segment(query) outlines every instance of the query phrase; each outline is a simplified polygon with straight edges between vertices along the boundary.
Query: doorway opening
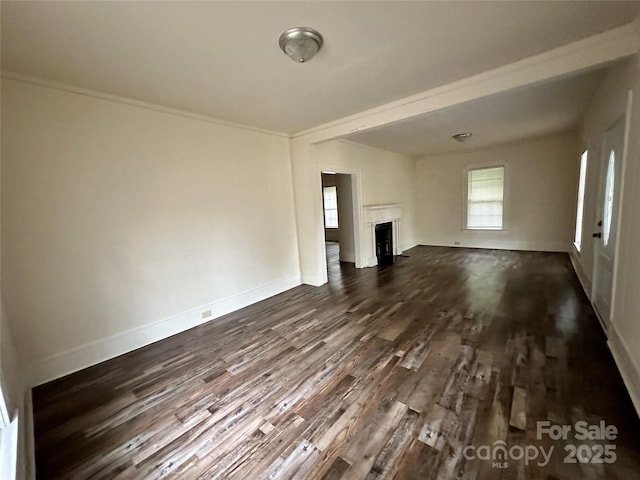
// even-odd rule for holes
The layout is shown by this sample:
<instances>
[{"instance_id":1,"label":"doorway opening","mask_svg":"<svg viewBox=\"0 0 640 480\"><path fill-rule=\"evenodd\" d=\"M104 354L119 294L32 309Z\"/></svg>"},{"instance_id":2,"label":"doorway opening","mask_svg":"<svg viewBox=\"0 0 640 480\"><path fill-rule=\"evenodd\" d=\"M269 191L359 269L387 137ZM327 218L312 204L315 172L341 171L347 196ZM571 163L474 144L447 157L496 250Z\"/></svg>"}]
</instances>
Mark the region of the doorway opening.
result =
<instances>
[{"instance_id":1,"label":"doorway opening","mask_svg":"<svg viewBox=\"0 0 640 480\"><path fill-rule=\"evenodd\" d=\"M338 275L345 266L354 267L356 260L355 238L356 234L355 227L353 197L353 179L351 174L322 171L321 175L322 179L324 226L327 269L328 276Z\"/></svg>"}]
</instances>

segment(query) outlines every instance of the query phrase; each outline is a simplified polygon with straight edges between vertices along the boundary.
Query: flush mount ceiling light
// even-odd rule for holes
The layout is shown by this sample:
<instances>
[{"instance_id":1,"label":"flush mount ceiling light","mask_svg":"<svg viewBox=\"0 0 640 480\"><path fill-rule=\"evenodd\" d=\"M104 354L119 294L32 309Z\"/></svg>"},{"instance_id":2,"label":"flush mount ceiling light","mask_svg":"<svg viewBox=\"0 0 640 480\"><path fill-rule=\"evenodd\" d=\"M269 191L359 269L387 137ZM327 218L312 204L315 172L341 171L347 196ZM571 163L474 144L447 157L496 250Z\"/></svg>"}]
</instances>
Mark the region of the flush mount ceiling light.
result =
<instances>
[{"instance_id":1,"label":"flush mount ceiling light","mask_svg":"<svg viewBox=\"0 0 640 480\"><path fill-rule=\"evenodd\" d=\"M458 133L452 136L453 139L461 143L462 143L473 135L469 132L461 132L463 133Z\"/></svg>"},{"instance_id":2,"label":"flush mount ceiling light","mask_svg":"<svg viewBox=\"0 0 640 480\"><path fill-rule=\"evenodd\" d=\"M279 45L286 55L296 62L303 63L310 60L321 48L323 44L323 38L321 34L313 28L305 27L295 27L289 29L282 33L279 39Z\"/></svg>"}]
</instances>

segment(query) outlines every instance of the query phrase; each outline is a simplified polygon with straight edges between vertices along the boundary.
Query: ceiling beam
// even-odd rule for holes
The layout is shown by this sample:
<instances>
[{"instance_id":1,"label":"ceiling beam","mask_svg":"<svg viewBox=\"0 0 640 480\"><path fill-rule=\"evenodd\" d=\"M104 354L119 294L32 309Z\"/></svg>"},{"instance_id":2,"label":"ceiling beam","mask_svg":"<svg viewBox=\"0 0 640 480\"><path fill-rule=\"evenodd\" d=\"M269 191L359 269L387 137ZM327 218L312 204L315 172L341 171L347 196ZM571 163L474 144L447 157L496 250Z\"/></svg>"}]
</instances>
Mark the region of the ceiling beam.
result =
<instances>
[{"instance_id":1,"label":"ceiling beam","mask_svg":"<svg viewBox=\"0 0 640 480\"><path fill-rule=\"evenodd\" d=\"M569 75L605 64L636 53L640 50L640 20L631 23L500 67L407 97L294 134L291 138L301 138L310 143L317 143L341 137L353 133L371 129L487 96Z\"/></svg>"}]
</instances>

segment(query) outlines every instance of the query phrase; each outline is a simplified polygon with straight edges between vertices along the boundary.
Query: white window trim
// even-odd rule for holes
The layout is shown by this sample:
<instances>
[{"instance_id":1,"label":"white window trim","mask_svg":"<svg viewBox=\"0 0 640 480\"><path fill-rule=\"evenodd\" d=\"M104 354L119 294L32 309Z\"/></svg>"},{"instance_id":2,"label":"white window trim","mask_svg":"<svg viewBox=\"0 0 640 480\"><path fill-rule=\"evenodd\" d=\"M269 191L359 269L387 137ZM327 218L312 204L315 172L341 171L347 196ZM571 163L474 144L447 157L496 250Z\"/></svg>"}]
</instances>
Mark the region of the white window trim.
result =
<instances>
[{"instance_id":1,"label":"white window trim","mask_svg":"<svg viewBox=\"0 0 640 480\"><path fill-rule=\"evenodd\" d=\"M3 479L15 479L17 471L17 457L18 435L18 412L15 411L12 422L9 412L4 393L4 388L0 378L0 473L2 471Z\"/></svg>"},{"instance_id":2,"label":"white window trim","mask_svg":"<svg viewBox=\"0 0 640 480\"><path fill-rule=\"evenodd\" d=\"M0 378L0 428L7 426L11 423L10 415L9 414L8 407L6 403L6 398L4 394L4 387Z\"/></svg>"},{"instance_id":3,"label":"white window trim","mask_svg":"<svg viewBox=\"0 0 640 480\"><path fill-rule=\"evenodd\" d=\"M509 222L510 188L510 168L508 160L500 162L483 162L464 165L462 176L462 202L461 225L461 231L468 233L477 233L486 235L487 233L504 234L509 233ZM467 224L468 204L468 179L469 171L480 169L493 168L499 167L504 167L503 202L503 208L502 229L496 229L468 228Z\"/></svg>"}]
</instances>

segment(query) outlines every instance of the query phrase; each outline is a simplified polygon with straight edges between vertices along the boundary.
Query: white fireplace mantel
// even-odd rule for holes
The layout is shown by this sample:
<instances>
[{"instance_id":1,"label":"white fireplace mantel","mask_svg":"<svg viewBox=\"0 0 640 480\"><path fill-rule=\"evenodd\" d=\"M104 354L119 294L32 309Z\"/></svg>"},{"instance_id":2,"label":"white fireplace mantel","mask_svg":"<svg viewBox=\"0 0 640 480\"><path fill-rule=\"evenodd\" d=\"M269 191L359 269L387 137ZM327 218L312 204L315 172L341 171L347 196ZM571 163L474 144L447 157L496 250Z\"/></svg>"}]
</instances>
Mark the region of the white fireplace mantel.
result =
<instances>
[{"instance_id":1,"label":"white fireplace mantel","mask_svg":"<svg viewBox=\"0 0 640 480\"><path fill-rule=\"evenodd\" d=\"M400 247L400 225L402 214L402 204L386 204L382 205L367 205L363 206L363 219L365 226L370 232L365 237L367 244L364 249L366 266L375 266L378 264L375 252L375 225L383 223L392 222L392 228L394 255L399 255L403 252Z\"/></svg>"},{"instance_id":2,"label":"white fireplace mantel","mask_svg":"<svg viewBox=\"0 0 640 480\"><path fill-rule=\"evenodd\" d=\"M364 223L384 223L391 220L401 218L402 209L402 205L398 204L387 204L383 205L366 205L363 207L364 213Z\"/></svg>"}]
</instances>

